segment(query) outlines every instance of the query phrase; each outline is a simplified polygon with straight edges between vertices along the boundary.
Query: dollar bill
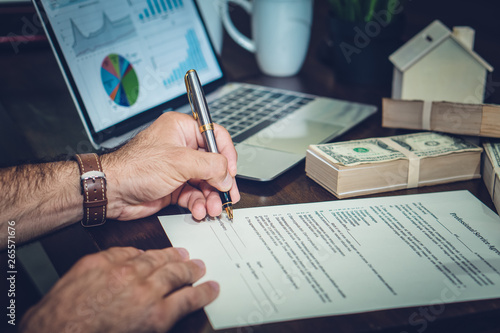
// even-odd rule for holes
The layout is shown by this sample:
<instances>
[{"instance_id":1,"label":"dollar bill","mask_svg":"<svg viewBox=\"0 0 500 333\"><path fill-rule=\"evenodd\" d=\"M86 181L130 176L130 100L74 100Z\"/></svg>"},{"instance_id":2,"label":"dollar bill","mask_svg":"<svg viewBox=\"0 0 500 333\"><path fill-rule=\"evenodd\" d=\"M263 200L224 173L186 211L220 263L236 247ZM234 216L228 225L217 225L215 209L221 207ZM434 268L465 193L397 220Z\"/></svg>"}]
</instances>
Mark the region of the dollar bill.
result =
<instances>
[{"instance_id":1,"label":"dollar bill","mask_svg":"<svg viewBox=\"0 0 500 333\"><path fill-rule=\"evenodd\" d=\"M496 140L496 141L491 140L489 141L484 143L484 146L486 153L489 157L491 161L494 168L496 169L500 168L500 141Z\"/></svg>"},{"instance_id":2,"label":"dollar bill","mask_svg":"<svg viewBox=\"0 0 500 333\"><path fill-rule=\"evenodd\" d=\"M391 139L408 150L412 152L419 157L425 157L438 156L451 153L467 151L481 151L481 148L460 138L432 132L423 132L425 133L420 133L391 137Z\"/></svg>"},{"instance_id":3,"label":"dollar bill","mask_svg":"<svg viewBox=\"0 0 500 333\"><path fill-rule=\"evenodd\" d=\"M385 139L376 138L310 146L312 151L320 152L320 155L327 158L330 162L347 166L369 163L377 163L408 158L402 151L407 150L422 158L466 151L480 151L483 149L459 138L432 132L426 132L422 133L412 134L407 135L390 137ZM382 141L389 139L399 144L389 146ZM402 147L400 150L395 149L398 145Z\"/></svg>"},{"instance_id":4,"label":"dollar bill","mask_svg":"<svg viewBox=\"0 0 500 333\"><path fill-rule=\"evenodd\" d=\"M404 154L390 147L378 139L368 139L366 140L352 141L330 144L312 146L314 150L319 150L330 159L331 162L341 164L347 166L365 163L383 162L398 159L405 158Z\"/></svg>"}]
</instances>

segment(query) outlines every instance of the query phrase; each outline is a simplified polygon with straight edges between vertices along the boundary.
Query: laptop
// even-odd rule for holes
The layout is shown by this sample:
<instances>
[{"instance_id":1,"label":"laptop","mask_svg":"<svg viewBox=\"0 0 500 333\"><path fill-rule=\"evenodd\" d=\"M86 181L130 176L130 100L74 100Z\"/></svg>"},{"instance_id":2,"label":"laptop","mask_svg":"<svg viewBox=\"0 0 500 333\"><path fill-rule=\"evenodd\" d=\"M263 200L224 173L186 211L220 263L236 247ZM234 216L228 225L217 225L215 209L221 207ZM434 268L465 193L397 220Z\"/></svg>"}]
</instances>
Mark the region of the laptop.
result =
<instances>
[{"instance_id":1,"label":"laptop","mask_svg":"<svg viewBox=\"0 0 500 333\"><path fill-rule=\"evenodd\" d=\"M195 0L33 0L86 131L95 148L113 148L128 140L164 112L173 110L186 113L190 113L183 77L187 70L195 69L200 77L214 121L224 126L230 131L238 153L238 177L263 181L272 180L305 158L308 145L326 142L342 134L376 112L377 107L266 87L228 81L213 47Z\"/></svg>"}]
</instances>

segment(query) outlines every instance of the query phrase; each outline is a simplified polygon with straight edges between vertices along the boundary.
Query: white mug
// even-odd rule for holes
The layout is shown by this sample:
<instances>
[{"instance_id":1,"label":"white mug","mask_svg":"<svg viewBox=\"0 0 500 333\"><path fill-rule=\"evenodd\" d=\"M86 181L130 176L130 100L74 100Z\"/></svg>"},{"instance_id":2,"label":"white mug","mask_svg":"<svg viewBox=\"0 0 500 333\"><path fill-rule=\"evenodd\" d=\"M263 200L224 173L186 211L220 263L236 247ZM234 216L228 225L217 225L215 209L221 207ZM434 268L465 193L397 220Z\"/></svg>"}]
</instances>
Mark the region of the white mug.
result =
<instances>
[{"instance_id":1,"label":"white mug","mask_svg":"<svg viewBox=\"0 0 500 333\"><path fill-rule=\"evenodd\" d=\"M302 66L307 52L312 22L312 14L313 0L221 0L221 5L222 22L228 33L239 45L251 52L255 53L259 67L264 73L273 76L291 76L296 74ZM252 35L252 41L238 31L233 24L229 15L229 2L239 5L251 15Z\"/></svg>"},{"instance_id":2,"label":"white mug","mask_svg":"<svg viewBox=\"0 0 500 333\"><path fill-rule=\"evenodd\" d=\"M218 4L218 0L196 0L202 16L207 26L209 35L212 41L212 43L218 55L221 55L222 48L223 42L223 31L220 16Z\"/></svg>"}]
</instances>

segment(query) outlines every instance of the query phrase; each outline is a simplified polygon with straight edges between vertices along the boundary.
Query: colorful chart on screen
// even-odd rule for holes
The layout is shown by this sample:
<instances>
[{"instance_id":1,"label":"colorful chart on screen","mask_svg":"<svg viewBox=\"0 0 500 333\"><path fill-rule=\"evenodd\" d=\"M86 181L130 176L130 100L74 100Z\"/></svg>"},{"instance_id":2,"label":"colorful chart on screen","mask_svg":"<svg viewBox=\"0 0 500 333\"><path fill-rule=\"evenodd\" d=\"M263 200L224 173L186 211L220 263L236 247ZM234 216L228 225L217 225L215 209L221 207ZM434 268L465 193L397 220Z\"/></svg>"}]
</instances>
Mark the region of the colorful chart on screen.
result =
<instances>
[{"instance_id":1,"label":"colorful chart on screen","mask_svg":"<svg viewBox=\"0 0 500 333\"><path fill-rule=\"evenodd\" d=\"M101 68L101 78L107 94L116 104L126 107L131 106L136 102L139 94L139 83L136 72L128 60L120 55L116 54L110 54L103 60Z\"/></svg>"}]
</instances>

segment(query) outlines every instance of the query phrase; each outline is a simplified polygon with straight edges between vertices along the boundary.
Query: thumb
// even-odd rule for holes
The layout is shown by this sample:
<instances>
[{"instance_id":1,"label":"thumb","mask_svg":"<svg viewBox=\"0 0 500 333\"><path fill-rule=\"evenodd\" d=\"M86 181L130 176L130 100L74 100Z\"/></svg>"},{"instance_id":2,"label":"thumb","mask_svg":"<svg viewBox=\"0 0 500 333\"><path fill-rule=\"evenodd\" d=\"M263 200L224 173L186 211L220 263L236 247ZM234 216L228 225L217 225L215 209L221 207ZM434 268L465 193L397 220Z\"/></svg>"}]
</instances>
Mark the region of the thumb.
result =
<instances>
[{"instance_id":1,"label":"thumb","mask_svg":"<svg viewBox=\"0 0 500 333\"><path fill-rule=\"evenodd\" d=\"M186 156L183 170L180 170L186 181L192 179L198 179L207 181L207 183L221 191L225 192L230 190L233 184L233 179L228 170L228 161L224 155L220 154L194 150L186 148Z\"/></svg>"}]
</instances>

